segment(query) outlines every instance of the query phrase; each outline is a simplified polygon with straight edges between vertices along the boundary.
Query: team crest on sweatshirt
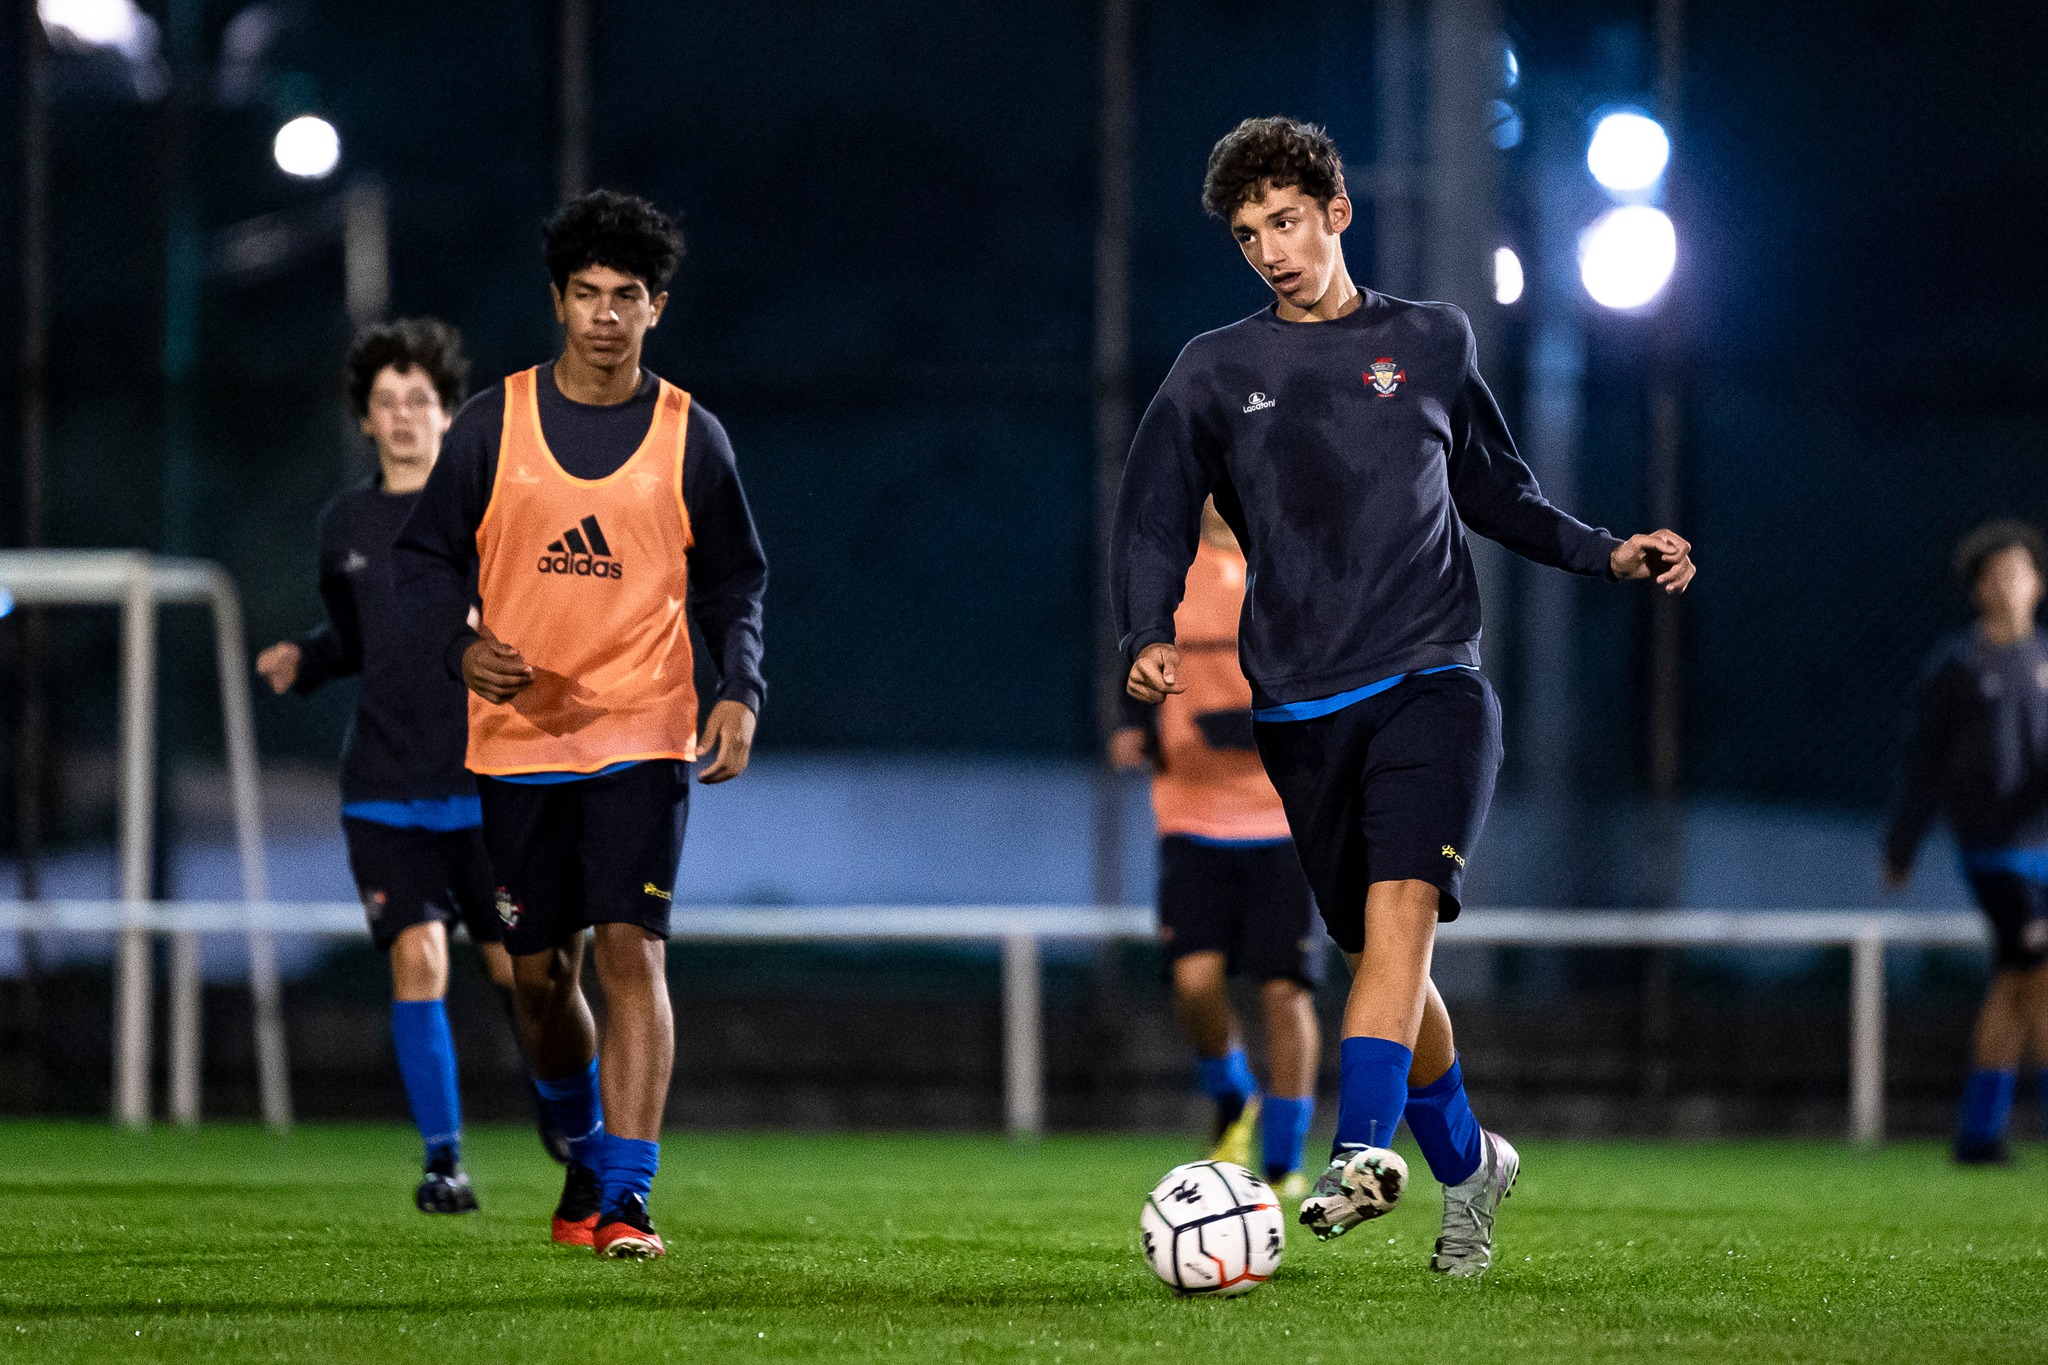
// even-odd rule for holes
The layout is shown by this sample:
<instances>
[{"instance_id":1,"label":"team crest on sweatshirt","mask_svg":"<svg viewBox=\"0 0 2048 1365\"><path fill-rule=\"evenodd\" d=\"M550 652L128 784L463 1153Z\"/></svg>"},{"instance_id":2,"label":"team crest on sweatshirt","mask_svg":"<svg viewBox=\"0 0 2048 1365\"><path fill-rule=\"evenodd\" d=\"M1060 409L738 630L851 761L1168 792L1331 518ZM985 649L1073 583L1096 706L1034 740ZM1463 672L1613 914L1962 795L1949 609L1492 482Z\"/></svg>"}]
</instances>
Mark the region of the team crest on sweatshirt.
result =
<instances>
[{"instance_id":1,"label":"team crest on sweatshirt","mask_svg":"<svg viewBox=\"0 0 2048 1365\"><path fill-rule=\"evenodd\" d=\"M1400 384L1406 380L1405 370L1401 368L1395 360L1389 357L1382 357L1372 361L1369 370L1361 376L1376 396L1381 398L1394 396Z\"/></svg>"}]
</instances>

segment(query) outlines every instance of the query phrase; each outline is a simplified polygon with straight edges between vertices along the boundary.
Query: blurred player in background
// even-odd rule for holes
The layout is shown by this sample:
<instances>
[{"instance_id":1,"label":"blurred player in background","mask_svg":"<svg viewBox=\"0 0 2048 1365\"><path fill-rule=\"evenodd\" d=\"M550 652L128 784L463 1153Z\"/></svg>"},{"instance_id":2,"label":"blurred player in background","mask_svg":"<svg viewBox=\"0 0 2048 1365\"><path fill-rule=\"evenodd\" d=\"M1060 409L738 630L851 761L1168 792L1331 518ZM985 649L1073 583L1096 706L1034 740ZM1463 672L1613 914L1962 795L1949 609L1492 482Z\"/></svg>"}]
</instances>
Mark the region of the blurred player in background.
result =
<instances>
[{"instance_id":1,"label":"blurred player in background","mask_svg":"<svg viewBox=\"0 0 2048 1365\"><path fill-rule=\"evenodd\" d=\"M343 824L351 865L376 947L389 955L393 986L392 1035L409 1103L426 1146L426 1170L415 1200L424 1213L465 1213L478 1207L461 1160L461 1117L454 1046L445 1007L451 925L465 925L490 982L510 1005L513 972L501 939L475 781L464 766L467 726L465 691L434 658L420 655L404 628L392 575L392 548L433 467L468 375L459 335L440 321L422 317L370 328L351 347L345 369L348 394L363 432L376 444L378 473L326 503L317 520L319 587L328 618L310 632L262 651L255 666L277 693L311 694L332 679L361 675L356 708L345 743L341 778ZM544 1125L543 1140L564 1160L567 1152Z\"/></svg>"},{"instance_id":2,"label":"blurred player in background","mask_svg":"<svg viewBox=\"0 0 2048 1365\"><path fill-rule=\"evenodd\" d=\"M1111 763L1123 769L1153 766L1152 798L1159 832L1158 928L1181 1023L1196 1050L1202 1090L1216 1103L1214 1159L1253 1168L1249 1143L1255 1123L1261 1131L1264 1176L1284 1197L1298 1199L1308 1191L1300 1160L1312 1118L1320 1039L1312 992L1322 982L1324 945L1314 923L1313 901L1290 839L1282 804L1260 764L1252 736L1251 691L1237 660L1238 626L1245 594L1245 560L1235 538L1211 502L1203 506L1200 542L1175 619L1184 690L1167 696L1157 708L1144 707L1111 737ZM1226 990L1226 976L1234 970L1259 984L1269 1081L1262 1098L1242 1044L1242 1029Z\"/></svg>"},{"instance_id":3,"label":"blurred player in background","mask_svg":"<svg viewBox=\"0 0 2048 1365\"><path fill-rule=\"evenodd\" d=\"M1286 118L1247 119L1212 149L1203 198L1276 298L1268 309L1188 343L1141 422L1124 475L1111 540L1112 603L1134 698L1156 703L1188 686L1174 620L1209 494L1243 546L1250 565L1240 655L1254 692L1254 734L1324 919L1353 969L1340 1046L1341 1081L1333 1159L1301 1207L1301 1221L1324 1239L1386 1211L1400 1195L1399 1160L1388 1149L1403 1116L1445 1193L1444 1225L1430 1264L1448 1275L1479 1275L1490 1265L1493 1217L1519 1171L1515 1149L1477 1124L1465 1095L1447 1011L1429 976L1436 924L1459 913L1462 875L1484 821L1502 753L1498 701L1479 670L1479 601L1466 526L1539 563L1598 578L1654 578L1667 592L1682 592L1694 574L1687 542L1667 530L1618 542L1546 502L1479 373L1469 321L1452 305L1408 302L1359 290L1345 268L1341 237L1353 218L1337 151L1323 129Z\"/></svg>"},{"instance_id":4,"label":"blurred player in background","mask_svg":"<svg viewBox=\"0 0 2048 1365\"><path fill-rule=\"evenodd\" d=\"M1959 846L1965 876L1993 929L1995 973L1975 1028L1973 1071L1967 1083L1953 1150L1964 1165L2009 1161L2005 1132L2022 1059L2048 1069L2048 650L2035 629L2048 553L2038 528L2007 519L1981 526L1957 547L1956 570L1975 607L1976 623L1939 647L1918 686L1905 765L1883 846L1886 883L1895 888L1908 880L1921 842L1937 814L1945 818ZM2048 1070L2037 1073L2044 1105L2048 1105Z\"/></svg>"},{"instance_id":5,"label":"blurred player in background","mask_svg":"<svg viewBox=\"0 0 2048 1365\"><path fill-rule=\"evenodd\" d=\"M763 692L761 618L767 568L723 427L688 394L640 367L644 338L660 319L683 242L673 223L643 199L600 190L568 203L546 227L546 262L565 339L561 357L494 384L463 408L400 543L400 574L429 650L471 689L468 764L477 775L521 1022L540 1086L573 1153L552 1236L615 1258L665 1254L646 1210L675 1047L665 972L665 945L688 796L688 763L703 757L699 781L725 782L746 769ZM699 739L691 623L701 628L720 687ZM580 986L585 929L594 927L596 969L606 1006L602 1040ZM482 603L477 627L464 621L473 569Z\"/></svg>"}]
</instances>

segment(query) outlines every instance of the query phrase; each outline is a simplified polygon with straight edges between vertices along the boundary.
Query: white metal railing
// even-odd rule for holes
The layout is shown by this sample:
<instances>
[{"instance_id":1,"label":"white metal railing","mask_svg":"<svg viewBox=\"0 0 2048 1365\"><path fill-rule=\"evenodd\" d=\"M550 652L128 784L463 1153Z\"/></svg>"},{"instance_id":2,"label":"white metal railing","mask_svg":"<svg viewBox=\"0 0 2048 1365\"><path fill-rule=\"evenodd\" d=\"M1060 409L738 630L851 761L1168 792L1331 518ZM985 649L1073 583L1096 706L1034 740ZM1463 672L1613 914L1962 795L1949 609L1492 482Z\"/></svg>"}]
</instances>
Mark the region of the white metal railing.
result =
<instances>
[{"instance_id":1,"label":"white metal railing","mask_svg":"<svg viewBox=\"0 0 2048 1365\"><path fill-rule=\"evenodd\" d=\"M1537 947L1848 948L1852 959L1850 1009L1850 1134L1861 1144L1881 1141L1884 1127L1884 959L1888 946L1981 946L1989 940L1979 915L1964 911L1785 910L1781 911L1586 911L1474 908L1440 930L1441 943ZM1006 1121L1012 1135L1034 1137L1044 1128L1041 944L1048 939L1138 939L1154 935L1154 913L1143 907L1004 906L927 907L857 906L812 908L682 907L672 918L672 939L690 941L864 941L987 942L1001 945ZM363 913L357 904L52 901L0 903L0 932L121 933L125 944L155 934L246 933L252 944L284 933L366 937ZM116 1059L116 1076L147 1074L147 1023L142 1031L116 1031L117 1049L141 1048L141 1058ZM197 1122L198 1054L173 1051L172 1067L190 1067L190 1075L172 1077L172 1090L194 1097L186 1122ZM282 1072L258 1067L265 1115L289 1114L288 1096L270 1092L286 1083Z\"/></svg>"},{"instance_id":2,"label":"white metal railing","mask_svg":"<svg viewBox=\"0 0 2048 1365\"><path fill-rule=\"evenodd\" d=\"M163 604L197 604L211 607L230 792L246 902L264 902L268 895L252 702L239 596L226 570L207 560L159 557L137 550L0 550L0 585L23 607L112 606L120 611L119 794L117 823L121 897L129 906L148 901L150 894L156 776L157 615ZM113 1112L119 1123L146 1123L150 1112L151 984L148 937L141 929L124 927L117 959ZM196 932L174 924L169 933L170 1111L181 1122L196 1123L199 1114L200 976ZM247 929L252 1016L264 1117L279 1132L289 1127L290 1117L281 993L273 943L252 921Z\"/></svg>"}]
</instances>

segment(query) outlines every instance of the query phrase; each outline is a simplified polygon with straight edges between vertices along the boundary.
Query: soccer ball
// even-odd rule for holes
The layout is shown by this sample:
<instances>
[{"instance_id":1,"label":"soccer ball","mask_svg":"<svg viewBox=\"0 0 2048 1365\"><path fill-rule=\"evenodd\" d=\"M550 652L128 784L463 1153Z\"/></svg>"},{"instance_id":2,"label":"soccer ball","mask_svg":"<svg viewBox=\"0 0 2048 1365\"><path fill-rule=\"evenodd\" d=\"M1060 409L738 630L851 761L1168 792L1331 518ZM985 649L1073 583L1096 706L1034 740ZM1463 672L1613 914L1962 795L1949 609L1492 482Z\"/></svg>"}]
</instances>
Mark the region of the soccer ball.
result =
<instances>
[{"instance_id":1,"label":"soccer ball","mask_svg":"<svg viewBox=\"0 0 2048 1365\"><path fill-rule=\"evenodd\" d=\"M1153 1272L1179 1295L1237 1296L1248 1292L1272 1277L1284 1252L1284 1214L1272 1187L1242 1167L1228 1162L1202 1161L1177 1166L1149 1194L1140 1218L1143 1251Z\"/></svg>"}]
</instances>

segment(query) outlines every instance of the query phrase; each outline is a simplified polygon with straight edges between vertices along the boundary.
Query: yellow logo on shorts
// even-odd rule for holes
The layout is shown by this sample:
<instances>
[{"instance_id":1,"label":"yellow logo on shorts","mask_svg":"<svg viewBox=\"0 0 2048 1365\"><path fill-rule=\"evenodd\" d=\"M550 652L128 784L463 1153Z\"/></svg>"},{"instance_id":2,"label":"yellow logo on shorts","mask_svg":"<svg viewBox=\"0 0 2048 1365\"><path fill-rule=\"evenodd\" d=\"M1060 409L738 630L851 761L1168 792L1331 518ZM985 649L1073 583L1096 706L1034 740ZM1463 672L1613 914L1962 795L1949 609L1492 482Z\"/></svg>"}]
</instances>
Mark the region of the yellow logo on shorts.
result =
<instances>
[{"instance_id":1,"label":"yellow logo on shorts","mask_svg":"<svg viewBox=\"0 0 2048 1365\"><path fill-rule=\"evenodd\" d=\"M654 896L665 901L672 901L672 895L670 891L662 889L650 881L643 884L643 894Z\"/></svg>"},{"instance_id":2,"label":"yellow logo on shorts","mask_svg":"<svg viewBox=\"0 0 2048 1365\"><path fill-rule=\"evenodd\" d=\"M1466 859L1453 846L1446 844L1441 848L1441 856L1451 859L1462 869L1466 864Z\"/></svg>"}]
</instances>

